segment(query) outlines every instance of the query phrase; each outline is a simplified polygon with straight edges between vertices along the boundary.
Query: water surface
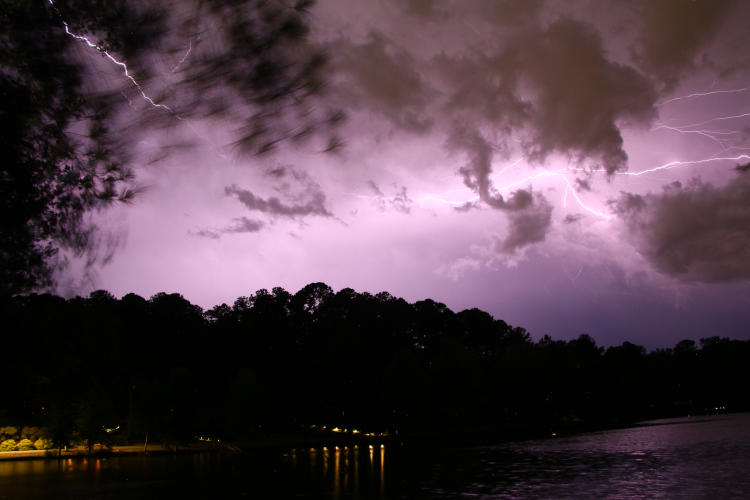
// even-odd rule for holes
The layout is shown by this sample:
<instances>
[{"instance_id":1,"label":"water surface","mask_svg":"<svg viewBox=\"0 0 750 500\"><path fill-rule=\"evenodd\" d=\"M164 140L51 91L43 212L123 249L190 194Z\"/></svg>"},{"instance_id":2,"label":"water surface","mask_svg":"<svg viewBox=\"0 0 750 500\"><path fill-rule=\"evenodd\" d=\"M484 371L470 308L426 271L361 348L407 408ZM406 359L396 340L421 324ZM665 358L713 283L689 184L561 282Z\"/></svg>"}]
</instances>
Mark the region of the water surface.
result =
<instances>
[{"instance_id":1,"label":"water surface","mask_svg":"<svg viewBox=\"0 0 750 500\"><path fill-rule=\"evenodd\" d=\"M654 421L639 427L591 433L570 437L471 447L441 446L440 442L402 447L398 443L303 448L234 455L195 454L184 455L126 456L82 459L8 461L0 462L0 499L56 499L217 498L321 498L334 499L459 498L503 499L521 498L750 498L750 413Z\"/></svg>"}]
</instances>

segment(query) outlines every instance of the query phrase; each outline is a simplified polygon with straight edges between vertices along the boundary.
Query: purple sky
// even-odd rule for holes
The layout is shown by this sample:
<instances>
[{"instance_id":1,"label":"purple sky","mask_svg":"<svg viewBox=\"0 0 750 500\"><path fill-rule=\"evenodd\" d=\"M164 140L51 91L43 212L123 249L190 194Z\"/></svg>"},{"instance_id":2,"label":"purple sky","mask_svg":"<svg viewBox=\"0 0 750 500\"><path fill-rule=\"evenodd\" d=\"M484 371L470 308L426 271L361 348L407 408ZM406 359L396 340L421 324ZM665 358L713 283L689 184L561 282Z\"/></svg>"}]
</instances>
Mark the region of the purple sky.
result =
<instances>
[{"instance_id":1,"label":"purple sky","mask_svg":"<svg viewBox=\"0 0 750 500\"><path fill-rule=\"evenodd\" d=\"M712 0L643 2L467 0L321 0L312 10L313 38L333 56L326 101L345 110L348 118L339 131L345 146L331 155L314 142L258 158L241 155L230 146L233 131L225 123L188 122L169 134L197 137L198 147L138 168L138 183L146 188L134 205L117 207L99 216L109 229L117 249L110 262L82 281L74 265L62 281L61 294L105 288L119 296L132 291L146 297L160 291L175 292L206 308L279 285L292 292L313 281L375 293L384 290L411 301L430 297L456 310L476 306L511 324L527 328L535 339L545 334L565 339L587 332L605 346L627 340L653 348L713 335L750 339L750 175L734 168L750 161L750 29L750 3ZM156 137L139 143L140 158L159 157L162 141ZM168 70L184 55L163 62ZM204 39L189 40L196 52Z\"/></svg>"}]
</instances>

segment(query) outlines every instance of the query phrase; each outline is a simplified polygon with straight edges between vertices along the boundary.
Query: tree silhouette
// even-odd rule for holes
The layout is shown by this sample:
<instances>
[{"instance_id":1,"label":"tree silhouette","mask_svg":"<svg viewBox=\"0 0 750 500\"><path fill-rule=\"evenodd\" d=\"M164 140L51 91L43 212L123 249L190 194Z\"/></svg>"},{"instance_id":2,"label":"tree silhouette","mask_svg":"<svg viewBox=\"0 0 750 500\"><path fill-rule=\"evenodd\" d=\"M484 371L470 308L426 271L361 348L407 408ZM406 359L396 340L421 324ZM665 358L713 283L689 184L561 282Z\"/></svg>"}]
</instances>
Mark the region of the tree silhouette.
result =
<instances>
[{"instance_id":1,"label":"tree silhouette","mask_svg":"<svg viewBox=\"0 0 750 500\"><path fill-rule=\"evenodd\" d=\"M267 152L284 140L298 141L319 131L330 131L343 115L313 102L324 86L325 55L308 39L307 16L310 0L296 2L237 0L231 2L184 0L163 11L157 4L128 0L116 2L54 0L49 2L0 0L0 100L0 154L0 297L51 286L55 269L66 264L67 254L86 258L87 265L107 259L113 251L87 215L116 201L131 202L136 194L133 169L138 166L137 141L166 127L178 127L191 120L221 120L234 134L235 147L252 154ZM172 59L173 67L166 67L163 61Z\"/></svg>"},{"instance_id":2,"label":"tree silhouette","mask_svg":"<svg viewBox=\"0 0 750 500\"><path fill-rule=\"evenodd\" d=\"M0 304L7 356L0 366L4 389L0 410L0 426L40 426L59 447L76 441L165 442L185 442L200 434L240 441L309 431L312 424L398 433L399 438L426 435L459 436L490 432L489 436L519 437L631 424L637 420L717 411L750 409L750 376L746 367L750 342L717 337L681 341L673 348L651 351L628 342L604 349L588 334L569 341L544 336L535 343L523 328L514 327L475 308L456 313L432 299L410 304L385 292L374 295L344 289L335 293L324 283L312 283L293 295L282 288L263 290L205 312L178 294L159 293L147 300L130 293L119 300L105 291L67 300L49 295L23 295ZM104 429L120 425L121 433L103 434Z\"/></svg>"}]
</instances>

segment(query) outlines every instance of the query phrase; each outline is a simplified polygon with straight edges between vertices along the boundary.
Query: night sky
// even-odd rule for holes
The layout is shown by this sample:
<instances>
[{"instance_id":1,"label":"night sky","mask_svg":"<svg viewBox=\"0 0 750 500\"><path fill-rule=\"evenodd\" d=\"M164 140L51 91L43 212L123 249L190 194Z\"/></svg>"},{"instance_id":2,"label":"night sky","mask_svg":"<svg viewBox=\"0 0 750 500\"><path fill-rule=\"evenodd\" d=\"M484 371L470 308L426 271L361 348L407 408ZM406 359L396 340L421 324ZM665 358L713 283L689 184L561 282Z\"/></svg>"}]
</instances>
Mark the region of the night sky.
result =
<instances>
[{"instance_id":1,"label":"night sky","mask_svg":"<svg viewBox=\"0 0 750 500\"><path fill-rule=\"evenodd\" d=\"M292 292L311 282L375 293L385 290L411 301L431 298L457 310L478 307L538 337L569 339L586 332L606 346L627 340L651 348L671 346L681 339L720 336L750 339L750 173L736 167L750 163L750 2L679 0L672 1L320 0L311 11L312 37L331 57L324 101L345 111L347 119L339 129L343 147L325 154L323 144L284 145L269 156L246 156L232 146L232 130L221 122L185 120L171 130L140 141L137 146L139 199L96 215L115 251L107 264L84 276L74 264L62 277L59 292L68 295L104 288L117 295L176 292L205 308L278 285ZM168 102L170 75L212 43L210 31L184 40L184 52L163 56L163 78L150 82ZM119 68L81 42L77 57L92 59L100 83L131 88ZM163 143L181 137L192 137L195 147L163 153ZM150 104L142 99L133 102L131 122Z\"/></svg>"}]
</instances>

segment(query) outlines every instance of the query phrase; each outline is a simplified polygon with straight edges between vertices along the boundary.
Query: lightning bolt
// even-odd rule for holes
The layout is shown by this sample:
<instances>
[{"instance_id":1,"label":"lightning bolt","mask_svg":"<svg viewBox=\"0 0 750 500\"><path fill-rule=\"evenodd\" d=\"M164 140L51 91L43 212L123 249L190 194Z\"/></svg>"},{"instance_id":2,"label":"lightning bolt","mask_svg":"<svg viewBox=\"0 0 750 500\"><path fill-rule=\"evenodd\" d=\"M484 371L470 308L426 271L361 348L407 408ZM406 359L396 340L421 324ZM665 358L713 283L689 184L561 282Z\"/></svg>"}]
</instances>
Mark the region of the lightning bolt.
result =
<instances>
[{"instance_id":1,"label":"lightning bolt","mask_svg":"<svg viewBox=\"0 0 750 500\"><path fill-rule=\"evenodd\" d=\"M155 102L145 91L143 87L133 76L129 71L126 62L119 60L108 51L94 42L86 36L72 32L53 0L47 0L55 11L59 18L67 35L86 44L87 46L100 52L114 64L122 68L124 76L134 85L141 95L143 99L149 103L152 107L166 110L170 113L177 119L185 123L192 132L199 138L208 142L214 151L218 151L219 148L209 139L197 130L191 121L178 114L169 106ZM173 73L189 56L192 50L192 39L190 39L186 53L172 70ZM226 160L227 156L221 153L215 153L220 157ZM123 93L130 106L133 105L132 101Z\"/></svg>"},{"instance_id":2,"label":"lightning bolt","mask_svg":"<svg viewBox=\"0 0 750 500\"><path fill-rule=\"evenodd\" d=\"M750 160L750 155L742 154L731 157L714 157L696 160L688 160L690 161L680 160L672 161L650 168L639 171L633 172L628 171L624 172L615 172L614 175L623 176L639 176L659 171L664 170L693 165L699 165L716 162L725 161L730 161L737 162L746 160ZM574 171L580 171L598 173L607 173L607 170L603 168L595 169L588 169L580 167L567 167L567 170Z\"/></svg>"},{"instance_id":3,"label":"lightning bolt","mask_svg":"<svg viewBox=\"0 0 750 500\"><path fill-rule=\"evenodd\" d=\"M522 157L503 168L498 172L498 176L502 174L508 170L518 165L524 158Z\"/></svg>"},{"instance_id":4,"label":"lightning bolt","mask_svg":"<svg viewBox=\"0 0 750 500\"><path fill-rule=\"evenodd\" d=\"M674 127L663 124L660 124L650 130L654 131L662 129L670 130L682 134L695 134L706 137L720 146L723 152L730 148L726 143L730 139L724 139L716 136L733 136L740 135L741 131L729 130L697 130L687 129L687 127Z\"/></svg>"},{"instance_id":5,"label":"lightning bolt","mask_svg":"<svg viewBox=\"0 0 750 500\"><path fill-rule=\"evenodd\" d=\"M515 181L507 183L494 189L495 192L502 193L506 193L520 186L525 185L535 180L546 177L558 178L562 180L565 185L563 197L563 204L567 207L567 202L568 192L571 192L578 206L589 213L595 216L609 221L613 216L589 206L577 193L571 181L565 174L570 168L564 167L556 170L545 169ZM421 202L432 201L453 206L459 206L480 201L480 196L476 195L462 200L452 200L440 195L429 194L418 197L417 201ZM511 165L505 168L495 175L499 175L510 167L518 164L523 159L519 159Z\"/></svg>"},{"instance_id":6,"label":"lightning bolt","mask_svg":"<svg viewBox=\"0 0 750 500\"><path fill-rule=\"evenodd\" d=\"M659 123L651 131L666 130L682 134L688 134L706 138L719 146L720 152L709 157L692 160L676 160L636 171L614 172L615 176L638 177L672 169L693 166L706 166L714 163L727 162L740 162L750 160L750 154L729 155L730 150L744 152L750 149L742 144L741 139L742 131L724 128L706 128L705 125L742 119L750 116L750 111L731 115L719 116L691 124L675 126ZM568 207L568 199L571 195L578 206L589 213L603 219L612 219L612 215L588 205L581 197L566 173L571 172L601 173L610 174L605 168L586 168L569 166L561 169L547 169L533 173L523 178L499 186L497 181L495 191L504 193L545 177L558 179L565 185L562 202L564 207ZM660 106L676 102L726 94L735 94L750 91L750 86L732 89L700 92L675 97L656 104ZM469 202L476 202L481 197L475 196L464 201L456 201L440 195L426 195L420 200L429 200L456 206ZM500 176L521 162L522 158L504 167L494 175Z\"/></svg>"},{"instance_id":7,"label":"lightning bolt","mask_svg":"<svg viewBox=\"0 0 750 500\"><path fill-rule=\"evenodd\" d=\"M746 112L744 113L735 115L723 116L713 118L700 122L692 124L685 125L680 128L691 128L700 126L718 121L722 121L733 120L748 117L750 116L750 112Z\"/></svg>"},{"instance_id":8,"label":"lightning bolt","mask_svg":"<svg viewBox=\"0 0 750 500\"><path fill-rule=\"evenodd\" d=\"M600 211L586 204L577 193L569 178L564 173L569 170L566 166L560 169L552 170L546 169L534 174L528 176L520 180L508 183L496 189L500 192L506 192L537 179L545 177L554 177L562 179L566 186L564 191L563 200L564 205L567 206L567 193L571 192L576 202L581 208L595 216L608 220L612 218L612 215Z\"/></svg>"},{"instance_id":9,"label":"lightning bolt","mask_svg":"<svg viewBox=\"0 0 750 500\"><path fill-rule=\"evenodd\" d=\"M500 192L506 192L535 180L545 177L560 178L565 185L563 204L566 207L569 191L579 206L586 211L598 217L609 220L613 216L586 205L565 173L569 171L581 172L607 173L606 169L587 169L569 166L554 170L546 169L528 176L520 180L508 183L495 189ZM118 59L105 49L86 36L72 32L56 6L53 0L47 0L60 19L66 34L102 54L122 70L124 77L128 79L138 91L143 99L153 107L163 109L171 113L178 119L186 122L194 133L201 136L191 123L178 115L169 106L155 102L129 71L126 62ZM738 146L727 146L725 136L738 135L740 131L724 130L704 130L695 128L712 123L750 117L750 111L740 114L716 117L696 123L674 127L659 123L653 130L665 129L684 134L695 134L705 137L719 145L725 153L728 149L749 149ZM614 172L618 176L640 176L660 171L681 167L728 161L741 161L750 160L750 155L742 154L735 156L725 156L686 161L682 160L673 161L635 172ZM747 92L750 87L702 92L676 97L657 103L657 107L680 101L715 95ZM438 195L423 195L417 201L433 201L455 206L477 201L481 198L476 195L462 201L451 200ZM188 58L192 50L192 38L186 52L179 62L171 69L173 73ZM496 175L501 175L521 162L524 158L520 158L499 171Z\"/></svg>"},{"instance_id":10,"label":"lightning bolt","mask_svg":"<svg viewBox=\"0 0 750 500\"><path fill-rule=\"evenodd\" d=\"M192 39L189 39L189 42L187 51L179 62L172 68L171 72L174 73L177 69L189 56L192 50Z\"/></svg>"},{"instance_id":11,"label":"lightning bolt","mask_svg":"<svg viewBox=\"0 0 750 500\"><path fill-rule=\"evenodd\" d=\"M710 91L697 93L693 93L688 95L676 97L663 101L656 103L656 106L662 106L674 102L679 101L720 94L726 94L746 92L746 91L750 90L750 87L745 87L743 88L726 90Z\"/></svg>"},{"instance_id":12,"label":"lightning bolt","mask_svg":"<svg viewBox=\"0 0 750 500\"><path fill-rule=\"evenodd\" d=\"M750 149L737 145L733 145L729 142L733 137L742 136L741 130L710 130L698 128L711 123L735 120L750 117L750 111L738 114L723 116L719 116L698 122L690 124L678 126L670 126L662 123L653 128L652 131L664 129L676 132L682 134L693 134L705 137L720 146L722 152L725 153L730 150L745 150ZM655 105L660 106L680 101L696 99L716 95L741 93L750 91L750 87L745 87L732 89L698 92L676 97L662 101Z\"/></svg>"},{"instance_id":13,"label":"lightning bolt","mask_svg":"<svg viewBox=\"0 0 750 500\"><path fill-rule=\"evenodd\" d=\"M100 52L114 64L122 68L124 76L131 81L133 85L137 88L144 100L150 103L154 108L162 108L174 114L174 111L167 105L157 103L149 96L148 96L143 88L135 78L131 75L125 62L117 59L108 51L99 45L93 42L86 36L74 33L70 31L68 23L63 18L60 12L55 5L53 0L47 0L59 17L67 35L84 43L88 46Z\"/></svg>"},{"instance_id":14,"label":"lightning bolt","mask_svg":"<svg viewBox=\"0 0 750 500\"><path fill-rule=\"evenodd\" d=\"M559 178L565 185L563 197L563 206L567 208L568 196L572 195L576 203L580 208L597 217L607 220L611 220L613 216L589 205L581 198L572 182L564 173L569 172L608 173L605 168L593 169L569 166L553 170L546 169L527 176L519 180L514 181L495 188L495 191L504 193L541 178L548 177ZM683 167L708 164L718 162L738 162L750 160L750 154L741 154L736 156L715 157L693 160L676 160L638 171L630 172L615 172L613 175L638 177L660 171ZM448 199L441 195L427 194L416 199L421 202L432 201L453 206L458 206L479 201L480 197L476 195L462 200Z\"/></svg>"},{"instance_id":15,"label":"lightning bolt","mask_svg":"<svg viewBox=\"0 0 750 500\"><path fill-rule=\"evenodd\" d=\"M416 201L421 202L433 201L444 204L455 206L461 206L466 204L475 202L479 200L479 196L476 195L467 199L463 200L450 200L443 197L439 195L427 194L429 195L423 195L416 199Z\"/></svg>"}]
</instances>

